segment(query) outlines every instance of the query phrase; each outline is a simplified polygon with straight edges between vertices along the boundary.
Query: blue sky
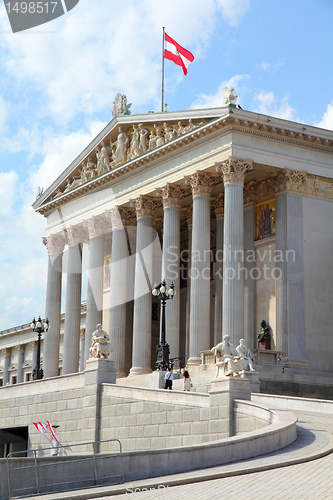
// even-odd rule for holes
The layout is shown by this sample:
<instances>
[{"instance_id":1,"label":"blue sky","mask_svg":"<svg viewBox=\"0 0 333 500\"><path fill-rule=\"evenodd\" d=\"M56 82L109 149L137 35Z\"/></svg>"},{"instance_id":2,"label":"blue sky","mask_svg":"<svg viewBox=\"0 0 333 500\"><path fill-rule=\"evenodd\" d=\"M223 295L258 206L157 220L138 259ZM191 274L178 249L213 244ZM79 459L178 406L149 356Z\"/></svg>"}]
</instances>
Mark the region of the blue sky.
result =
<instances>
[{"instance_id":1,"label":"blue sky","mask_svg":"<svg viewBox=\"0 0 333 500\"><path fill-rule=\"evenodd\" d=\"M41 241L44 231L44 219L31 208L38 186L47 187L66 167L112 117L111 109L116 92L125 93L132 104L132 114L160 110L162 25L170 36L194 54L195 58L185 78L180 68L169 61L165 62L165 99L170 110L223 106L222 86L233 84L239 97L237 102L246 109L333 130L332 42L333 4L332 0L170 0L163 2L156 0L98 0L80 0L79 4L69 13L45 25L20 33L12 34L4 6L0 4L0 195L2 202L0 206L0 330L31 321L33 315L44 314L47 252Z\"/></svg>"}]
</instances>

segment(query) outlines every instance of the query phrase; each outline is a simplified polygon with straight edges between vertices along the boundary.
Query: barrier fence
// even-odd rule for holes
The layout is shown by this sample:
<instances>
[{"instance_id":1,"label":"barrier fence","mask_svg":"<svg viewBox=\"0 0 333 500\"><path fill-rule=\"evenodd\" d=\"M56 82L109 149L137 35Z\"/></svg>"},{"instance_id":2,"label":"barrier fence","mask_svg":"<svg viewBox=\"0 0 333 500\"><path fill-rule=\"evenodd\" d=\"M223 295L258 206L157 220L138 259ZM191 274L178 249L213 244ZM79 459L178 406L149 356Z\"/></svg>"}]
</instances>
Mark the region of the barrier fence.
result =
<instances>
[{"instance_id":1,"label":"barrier fence","mask_svg":"<svg viewBox=\"0 0 333 500\"><path fill-rule=\"evenodd\" d=\"M10 453L7 457L8 485L10 498L18 498L28 496L86 488L96 486L118 484L124 482L122 451L121 442L116 439L68 445L60 445L58 450L56 446ZM112 451L99 451L104 449Z\"/></svg>"}]
</instances>

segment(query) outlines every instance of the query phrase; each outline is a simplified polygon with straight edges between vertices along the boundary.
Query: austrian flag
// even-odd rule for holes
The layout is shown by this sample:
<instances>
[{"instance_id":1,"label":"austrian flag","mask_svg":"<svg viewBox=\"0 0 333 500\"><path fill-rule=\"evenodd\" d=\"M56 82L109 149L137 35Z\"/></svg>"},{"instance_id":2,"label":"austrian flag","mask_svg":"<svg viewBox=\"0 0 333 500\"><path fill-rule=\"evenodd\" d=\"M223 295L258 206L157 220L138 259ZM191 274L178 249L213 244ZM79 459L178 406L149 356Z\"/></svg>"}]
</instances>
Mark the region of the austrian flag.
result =
<instances>
[{"instance_id":1,"label":"austrian flag","mask_svg":"<svg viewBox=\"0 0 333 500\"><path fill-rule=\"evenodd\" d=\"M192 62L193 62L194 58L193 54L181 46L174 40L170 36L165 33L164 42L164 57L172 61L176 64L182 67L183 71L186 76L187 73L187 69Z\"/></svg>"}]
</instances>

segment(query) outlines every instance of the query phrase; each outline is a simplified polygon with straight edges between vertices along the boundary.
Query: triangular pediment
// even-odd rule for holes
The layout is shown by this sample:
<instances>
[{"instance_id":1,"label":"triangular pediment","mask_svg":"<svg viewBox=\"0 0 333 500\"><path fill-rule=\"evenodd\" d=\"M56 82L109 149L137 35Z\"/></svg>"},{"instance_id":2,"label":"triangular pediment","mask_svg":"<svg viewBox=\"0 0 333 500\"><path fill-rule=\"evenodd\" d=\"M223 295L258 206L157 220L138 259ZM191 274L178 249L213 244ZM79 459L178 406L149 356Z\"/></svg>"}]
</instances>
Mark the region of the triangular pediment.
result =
<instances>
[{"instance_id":1,"label":"triangular pediment","mask_svg":"<svg viewBox=\"0 0 333 500\"><path fill-rule=\"evenodd\" d=\"M149 161L157 151L161 154L169 147L178 147L184 144L183 139L208 126L223 115L228 116L229 108L214 108L216 109L182 111L178 112L152 113L140 115L116 116L105 128L82 152L68 167L49 188L39 196L33 206L35 210L44 213L43 207L47 205L51 209L78 195L78 191L85 193L91 190L94 186L120 175L123 166L130 170L132 163Z\"/></svg>"},{"instance_id":2,"label":"triangular pediment","mask_svg":"<svg viewBox=\"0 0 333 500\"><path fill-rule=\"evenodd\" d=\"M26 361L22 366L23 369L30 368L32 367L32 362L30 361Z\"/></svg>"},{"instance_id":3,"label":"triangular pediment","mask_svg":"<svg viewBox=\"0 0 333 500\"><path fill-rule=\"evenodd\" d=\"M8 369L9 372L15 371L17 370L17 366L18 365L15 364L11 365Z\"/></svg>"}]
</instances>

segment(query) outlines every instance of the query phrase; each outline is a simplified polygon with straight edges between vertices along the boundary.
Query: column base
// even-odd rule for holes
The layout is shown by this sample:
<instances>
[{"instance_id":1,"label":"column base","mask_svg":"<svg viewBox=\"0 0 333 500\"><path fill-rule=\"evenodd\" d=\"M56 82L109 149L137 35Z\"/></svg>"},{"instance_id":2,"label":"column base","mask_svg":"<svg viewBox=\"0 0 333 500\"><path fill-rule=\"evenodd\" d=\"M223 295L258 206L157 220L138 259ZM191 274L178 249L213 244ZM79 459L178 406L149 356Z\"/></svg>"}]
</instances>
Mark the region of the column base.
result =
<instances>
[{"instance_id":1,"label":"column base","mask_svg":"<svg viewBox=\"0 0 333 500\"><path fill-rule=\"evenodd\" d=\"M133 376L133 375L137 376L138 375L143 375L152 373L152 370L147 368L137 367L132 367L130 370L129 377Z\"/></svg>"},{"instance_id":2,"label":"column base","mask_svg":"<svg viewBox=\"0 0 333 500\"><path fill-rule=\"evenodd\" d=\"M197 366L201 365L202 362L201 357L192 357L187 360L187 365L190 366Z\"/></svg>"}]
</instances>

